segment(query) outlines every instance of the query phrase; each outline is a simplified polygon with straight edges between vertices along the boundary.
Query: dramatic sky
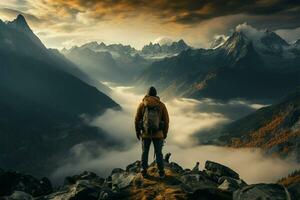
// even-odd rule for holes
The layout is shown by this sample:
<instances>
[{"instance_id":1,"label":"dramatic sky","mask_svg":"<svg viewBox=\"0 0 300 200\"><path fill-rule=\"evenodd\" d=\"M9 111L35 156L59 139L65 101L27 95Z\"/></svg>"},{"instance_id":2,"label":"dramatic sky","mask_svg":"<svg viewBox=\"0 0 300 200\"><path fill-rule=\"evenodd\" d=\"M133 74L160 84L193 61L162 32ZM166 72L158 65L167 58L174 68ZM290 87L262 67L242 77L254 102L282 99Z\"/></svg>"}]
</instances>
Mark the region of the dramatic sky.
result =
<instances>
[{"instance_id":1,"label":"dramatic sky","mask_svg":"<svg viewBox=\"0 0 300 200\"><path fill-rule=\"evenodd\" d=\"M290 42L300 38L300 1L296 0L193 0L81 0L0 0L0 18L3 20L9 20L15 18L16 14L21 13L25 16L33 30L42 40L49 47L56 47L60 48L95 40L110 43L120 43L129 44L137 48L141 48L144 44L154 40L160 37L166 37L176 40L182 38L187 41L190 45L198 47L207 47L212 39L217 35L230 34L236 25L246 22L260 29L267 29L274 30Z\"/></svg>"}]
</instances>

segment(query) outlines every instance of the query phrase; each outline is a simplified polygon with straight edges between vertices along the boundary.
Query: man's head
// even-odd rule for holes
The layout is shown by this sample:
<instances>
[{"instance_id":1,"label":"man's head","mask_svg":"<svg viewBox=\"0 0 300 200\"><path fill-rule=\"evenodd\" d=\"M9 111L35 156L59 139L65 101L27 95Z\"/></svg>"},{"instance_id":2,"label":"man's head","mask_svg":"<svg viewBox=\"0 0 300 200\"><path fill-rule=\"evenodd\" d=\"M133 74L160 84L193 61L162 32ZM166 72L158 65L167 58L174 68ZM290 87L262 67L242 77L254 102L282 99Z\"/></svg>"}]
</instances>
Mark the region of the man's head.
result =
<instances>
[{"instance_id":1,"label":"man's head","mask_svg":"<svg viewBox=\"0 0 300 200\"><path fill-rule=\"evenodd\" d=\"M146 93L150 96L157 96L157 92L155 88L152 86L148 89L148 93Z\"/></svg>"}]
</instances>

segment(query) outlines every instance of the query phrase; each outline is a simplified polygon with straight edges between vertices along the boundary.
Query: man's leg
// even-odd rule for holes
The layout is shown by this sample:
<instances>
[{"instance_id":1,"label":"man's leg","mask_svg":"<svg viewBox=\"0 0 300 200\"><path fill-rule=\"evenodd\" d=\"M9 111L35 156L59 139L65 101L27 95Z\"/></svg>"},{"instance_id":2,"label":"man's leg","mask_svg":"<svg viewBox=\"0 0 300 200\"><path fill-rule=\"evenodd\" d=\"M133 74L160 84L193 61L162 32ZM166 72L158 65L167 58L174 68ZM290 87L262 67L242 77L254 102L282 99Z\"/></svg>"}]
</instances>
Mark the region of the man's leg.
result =
<instances>
[{"instance_id":1,"label":"man's leg","mask_svg":"<svg viewBox=\"0 0 300 200\"><path fill-rule=\"evenodd\" d=\"M155 151L156 158L156 162L160 173L160 176L164 175L164 163L162 151L163 144L164 140L162 139L153 139L153 143Z\"/></svg>"},{"instance_id":2,"label":"man's leg","mask_svg":"<svg viewBox=\"0 0 300 200\"><path fill-rule=\"evenodd\" d=\"M142 139L142 153L141 162L143 170L147 170L148 166L148 159L149 151L151 143L151 139Z\"/></svg>"}]
</instances>

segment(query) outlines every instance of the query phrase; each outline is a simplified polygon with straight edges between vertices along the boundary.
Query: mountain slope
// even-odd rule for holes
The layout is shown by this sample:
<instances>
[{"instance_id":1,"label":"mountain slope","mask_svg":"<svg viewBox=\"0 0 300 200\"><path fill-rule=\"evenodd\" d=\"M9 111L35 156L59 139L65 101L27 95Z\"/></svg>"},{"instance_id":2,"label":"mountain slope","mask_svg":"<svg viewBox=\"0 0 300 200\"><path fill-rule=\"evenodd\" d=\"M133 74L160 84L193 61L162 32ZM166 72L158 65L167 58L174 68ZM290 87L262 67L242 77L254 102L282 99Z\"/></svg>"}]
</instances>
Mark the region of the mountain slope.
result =
<instances>
[{"instance_id":1,"label":"mountain slope","mask_svg":"<svg viewBox=\"0 0 300 200\"><path fill-rule=\"evenodd\" d=\"M300 161L299 153L300 151L299 145L300 139L300 91L298 90L284 98L283 100L276 104L262 108L246 117L236 121L226 126L221 132L221 136L215 141L212 143L218 143L222 145L226 145L237 148L252 147L256 147L264 149L267 152L273 154L278 154L282 156L295 156L298 161Z\"/></svg>"},{"instance_id":2,"label":"mountain slope","mask_svg":"<svg viewBox=\"0 0 300 200\"><path fill-rule=\"evenodd\" d=\"M254 37L246 31L237 29L221 46L215 49L211 49L187 50L174 57L155 62L145 69L138 79L141 85L156 85L166 96L177 95L196 98L213 98L226 100L233 98L245 98L250 100L265 99L273 100L283 96L286 92L295 89L300 83L300 54L295 52L295 48L286 43L284 40L274 33L269 31L256 33Z\"/></svg>"},{"instance_id":3,"label":"mountain slope","mask_svg":"<svg viewBox=\"0 0 300 200\"><path fill-rule=\"evenodd\" d=\"M111 98L79 79L75 74L81 76L80 71L63 58L59 58L56 54L46 48L30 29L23 16L19 15L16 20L6 23L0 22L0 80L1 78L0 87L0 134L1 138L0 143L0 165L5 168L20 169L27 170L35 174L40 175L44 174L46 170L52 170L58 163L59 158L68 153L69 149L76 144L92 140L103 145L107 144L111 145L112 139L102 131L84 124L81 118L84 115L92 116L103 112L108 108L120 108Z\"/></svg>"}]
</instances>

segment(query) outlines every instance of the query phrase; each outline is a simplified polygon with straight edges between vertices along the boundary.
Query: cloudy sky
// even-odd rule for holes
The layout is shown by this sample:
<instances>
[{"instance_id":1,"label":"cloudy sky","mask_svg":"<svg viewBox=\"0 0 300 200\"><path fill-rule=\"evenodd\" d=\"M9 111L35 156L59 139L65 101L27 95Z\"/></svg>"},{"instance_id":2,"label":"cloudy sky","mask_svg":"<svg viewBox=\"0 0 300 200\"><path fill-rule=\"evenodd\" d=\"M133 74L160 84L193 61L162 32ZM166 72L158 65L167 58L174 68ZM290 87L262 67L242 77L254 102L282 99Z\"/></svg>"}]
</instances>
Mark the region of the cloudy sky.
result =
<instances>
[{"instance_id":1,"label":"cloudy sky","mask_svg":"<svg viewBox=\"0 0 300 200\"><path fill-rule=\"evenodd\" d=\"M176 40L183 38L189 44L196 47L208 47L212 39L217 35L225 34L226 35L230 34L236 25L246 22L260 29L268 28L275 31L291 43L300 37L300 1L288 0L245 0L241 1L235 0L152 0L1 0L0 5L0 18L3 20L11 20L19 13L23 14L34 31L48 47L52 47L61 48L96 40L108 43L118 43L129 44L137 48L141 48L144 44L155 40L160 37L166 37Z\"/></svg>"}]
</instances>

